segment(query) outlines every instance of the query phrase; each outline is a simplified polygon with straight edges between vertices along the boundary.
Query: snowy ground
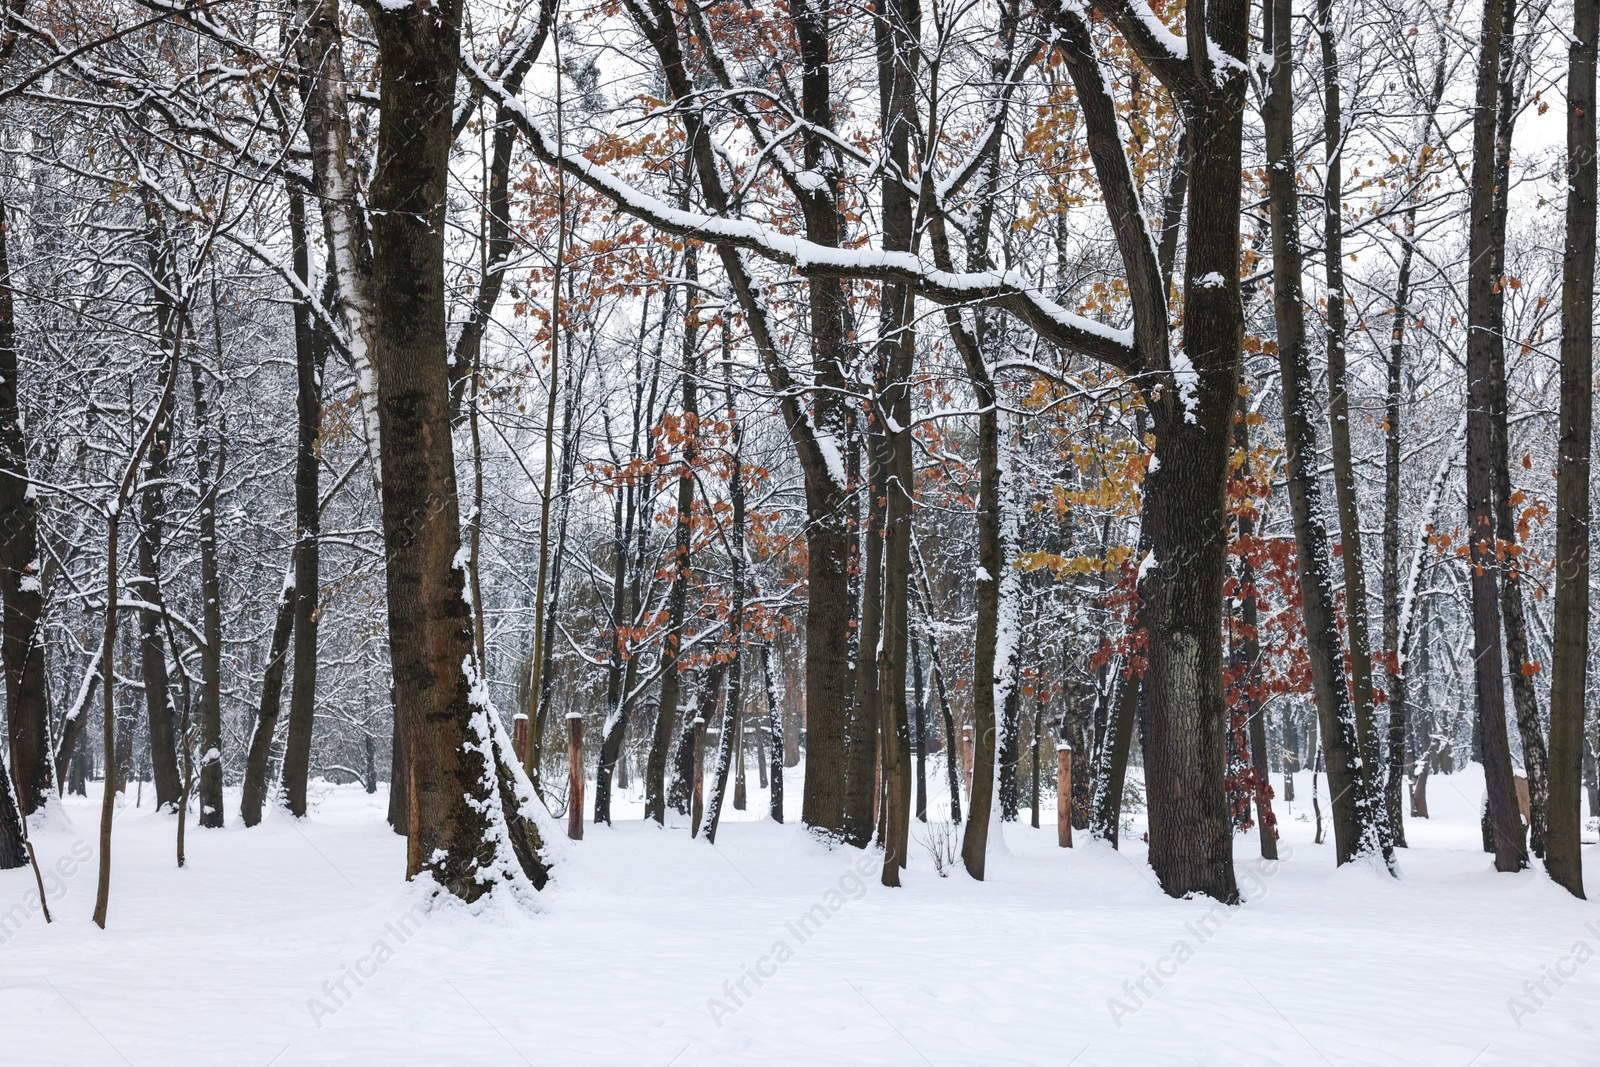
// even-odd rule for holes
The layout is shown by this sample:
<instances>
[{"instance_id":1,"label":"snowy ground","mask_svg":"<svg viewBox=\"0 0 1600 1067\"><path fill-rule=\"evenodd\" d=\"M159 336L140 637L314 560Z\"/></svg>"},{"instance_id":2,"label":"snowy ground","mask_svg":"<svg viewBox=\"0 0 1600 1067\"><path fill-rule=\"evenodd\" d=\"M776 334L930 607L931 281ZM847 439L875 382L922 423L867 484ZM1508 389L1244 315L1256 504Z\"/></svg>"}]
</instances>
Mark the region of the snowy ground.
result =
<instances>
[{"instance_id":1,"label":"snowy ground","mask_svg":"<svg viewBox=\"0 0 1600 1067\"><path fill-rule=\"evenodd\" d=\"M257 830L189 831L189 868L172 864L175 818L129 807L118 816L108 930L91 926L98 798L73 798L34 833L43 860L56 872L48 888L55 924L31 911L32 872L0 872L0 1064L305 1064L762 1064L1054 1065L1237 1064L1571 1065L1600 1063L1600 908L1572 899L1538 872L1497 876L1479 845L1480 776L1473 770L1429 782L1433 821L1412 820L1399 882L1367 869L1334 871L1331 845L1313 845L1307 779L1284 827L1282 863L1261 866L1253 833L1236 839L1246 905L1233 909L1164 897L1154 883L1135 830L1123 853L1090 843L1058 850L1053 827L1008 826L985 883L937 875L930 854L916 844L903 890L879 888L874 856L815 844L797 827L757 819L765 795L753 788L750 813L731 813L717 847L642 825L631 802L613 829L588 827L586 840L568 849L537 913L423 914L400 880L404 843L384 825L384 795L328 786L309 820L272 817ZM1587 881L1600 890L1600 863L1589 849Z\"/></svg>"}]
</instances>

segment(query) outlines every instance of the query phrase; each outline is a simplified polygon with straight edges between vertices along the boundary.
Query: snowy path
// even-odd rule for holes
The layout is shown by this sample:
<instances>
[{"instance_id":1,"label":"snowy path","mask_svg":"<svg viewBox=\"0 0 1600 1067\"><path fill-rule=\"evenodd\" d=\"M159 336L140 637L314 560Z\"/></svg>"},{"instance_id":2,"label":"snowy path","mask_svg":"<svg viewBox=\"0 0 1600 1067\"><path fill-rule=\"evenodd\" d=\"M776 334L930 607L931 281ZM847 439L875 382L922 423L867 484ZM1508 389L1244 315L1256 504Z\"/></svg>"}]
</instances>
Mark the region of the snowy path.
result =
<instances>
[{"instance_id":1,"label":"snowy path","mask_svg":"<svg viewBox=\"0 0 1600 1067\"><path fill-rule=\"evenodd\" d=\"M1430 782L1434 821L1412 820L1399 883L1365 869L1334 872L1330 845L1314 846L1310 823L1287 821L1282 864L1261 870L1253 833L1236 839L1247 904L1234 910L1166 898L1155 886L1136 839L1123 856L1101 845L1057 850L1053 827L1009 826L987 883L936 875L929 854L916 845L904 890L877 887L874 856L816 845L793 824L725 822L719 847L642 826L634 804L620 808L627 818L570 848L539 914L413 915L414 898L397 881L404 845L383 823L383 796L334 788L302 825L275 815L257 830L189 831L189 869L172 867L172 818L129 808L117 820L109 930L91 926L95 876L90 856L99 801L75 798L36 835L42 858L68 872L51 886L54 926L27 912L31 872L0 872L0 1064L374 1064L869 1065L1393 1064L1454 1066L1600 1064L1600 907L1573 900L1538 873L1496 876L1478 846L1475 816L1482 780L1471 771ZM1600 890L1600 862L1589 848L1588 884Z\"/></svg>"}]
</instances>

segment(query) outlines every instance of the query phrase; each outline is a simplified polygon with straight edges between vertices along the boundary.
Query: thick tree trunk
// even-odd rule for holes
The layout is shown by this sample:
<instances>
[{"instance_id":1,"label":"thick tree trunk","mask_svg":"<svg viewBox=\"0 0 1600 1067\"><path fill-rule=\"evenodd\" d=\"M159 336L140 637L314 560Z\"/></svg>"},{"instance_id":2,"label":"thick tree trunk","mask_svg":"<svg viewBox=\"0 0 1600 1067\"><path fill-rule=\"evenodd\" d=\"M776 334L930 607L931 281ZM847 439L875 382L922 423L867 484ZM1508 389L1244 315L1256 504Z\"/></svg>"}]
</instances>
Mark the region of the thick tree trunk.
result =
<instances>
[{"instance_id":1,"label":"thick tree trunk","mask_svg":"<svg viewBox=\"0 0 1600 1067\"><path fill-rule=\"evenodd\" d=\"M1496 868L1507 873L1525 867L1524 836L1513 785L1504 703L1505 667L1501 649L1501 599L1495 515L1496 456L1505 454L1495 441L1497 429L1504 426L1503 316L1504 213L1498 209L1507 175L1501 172L1497 147L1500 92L1505 67L1510 64L1507 28L1513 22L1514 0L1485 0L1474 118L1470 209L1467 311L1467 432L1466 489L1471 563L1471 591L1478 721Z\"/></svg>"},{"instance_id":2,"label":"thick tree trunk","mask_svg":"<svg viewBox=\"0 0 1600 1067\"><path fill-rule=\"evenodd\" d=\"M3 659L13 786L23 815L32 814L46 802L52 782L49 742L49 715L45 652L40 625L44 604L37 524L39 507L28 476L26 439L18 398L19 371L14 296L8 246L9 216L6 203L0 199L0 588L3 592L4 619L0 626L0 653Z\"/></svg>"},{"instance_id":3,"label":"thick tree trunk","mask_svg":"<svg viewBox=\"0 0 1600 1067\"><path fill-rule=\"evenodd\" d=\"M514 773L508 741L490 705L474 652L471 609L464 595L466 577L457 561L462 541L451 434L444 274L445 204L448 185L452 105L459 59L461 6L449 0L430 7L368 8L378 43L381 70L378 163L368 195L372 210L373 361L378 378L389 633L397 715L408 757L408 876L429 875L445 890L471 901L504 880L524 877L537 888L548 878L526 781Z\"/></svg>"},{"instance_id":4,"label":"thick tree trunk","mask_svg":"<svg viewBox=\"0 0 1600 1067\"><path fill-rule=\"evenodd\" d=\"M1312 669L1314 695L1321 726L1335 828L1337 863L1347 863L1364 854L1380 852L1390 861L1373 761L1364 758L1357 713L1346 680L1343 648L1334 601L1331 558L1316 467L1317 447L1312 412L1312 380L1306 344L1301 283L1303 260L1299 236L1298 195L1294 182L1291 0L1273 0L1271 34L1274 58L1265 117L1272 238L1274 304L1284 413L1290 505L1295 530L1307 649Z\"/></svg>"},{"instance_id":5,"label":"thick tree trunk","mask_svg":"<svg viewBox=\"0 0 1600 1067\"><path fill-rule=\"evenodd\" d=\"M1590 587L1590 484L1593 358L1593 297L1596 248L1596 63L1600 8L1596 0L1576 0L1569 52L1567 91L1567 213L1563 263L1560 424L1557 490L1554 650L1551 690L1548 802L1546 817L1546 868L1551 877L1579 898L1583 897L1580 831Z\"/></svg>"},{"instance_id":6,"label":"thick tree trunk","mask_svg":"<svg viewBox=\"0 0 1600 1067\"><path fill-rule=\"evenodd\" d=\"M29 861L21 819L4 761L0 761L0 870L14 869L26 865Z\"/></svg>"}]
</instances>

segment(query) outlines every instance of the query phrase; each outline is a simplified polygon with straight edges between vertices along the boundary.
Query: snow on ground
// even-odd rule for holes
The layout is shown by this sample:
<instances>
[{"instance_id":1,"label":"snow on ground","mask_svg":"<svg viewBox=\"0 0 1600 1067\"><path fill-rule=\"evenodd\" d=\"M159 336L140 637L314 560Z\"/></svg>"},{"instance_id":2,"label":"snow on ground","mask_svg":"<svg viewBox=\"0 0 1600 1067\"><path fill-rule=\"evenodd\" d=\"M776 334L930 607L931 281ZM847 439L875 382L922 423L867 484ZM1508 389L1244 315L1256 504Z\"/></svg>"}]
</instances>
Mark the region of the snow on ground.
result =
<instances>
[{"instance_id":1,"label":"snow on ground","mask_svg":"<svg viewBox=\"0 0 1600 1067\"><path fill-rule=\"evenodd\" d=\"M189 867L173 866L174 817L127 806L117 818L108 930L92 926L98 797L72 798L35 829L55 924L31 911L32 872L0 872L0 1064L418 1064L821 1065L1438 1065L1442 1067L1600 1063L1600 909L1573 899L1537 872L1498 876L1480 847L1481 774L1471 770L1429 781L1433 821L1411 820L1398 882L1370 869L1333 870L1332 844L1313 845L1307 776L1283 822L1282 863L1261 865L1254 832L1235 839L1246 904L1234 909L1164 897L1155 884L1135 828L1122 853L1087 841L1059 850L1049 809L1042 829L1011 824L985 883L936 875L930 852L915 843L903 890L877 886L875 855L813 842L798 825L760 820L765 794L752 788L750 812L730 812L716 847L643 824L633 795L613 828L592 827L567 853L537 912L425 910L400 880L404 844L384 823L385 795L326 786L310 819L275 816L248 832L233 818L225 831L188 830ZM1600 890L1600 862L1589 848L1587 880Z\"/></svg>"}]
</instances>

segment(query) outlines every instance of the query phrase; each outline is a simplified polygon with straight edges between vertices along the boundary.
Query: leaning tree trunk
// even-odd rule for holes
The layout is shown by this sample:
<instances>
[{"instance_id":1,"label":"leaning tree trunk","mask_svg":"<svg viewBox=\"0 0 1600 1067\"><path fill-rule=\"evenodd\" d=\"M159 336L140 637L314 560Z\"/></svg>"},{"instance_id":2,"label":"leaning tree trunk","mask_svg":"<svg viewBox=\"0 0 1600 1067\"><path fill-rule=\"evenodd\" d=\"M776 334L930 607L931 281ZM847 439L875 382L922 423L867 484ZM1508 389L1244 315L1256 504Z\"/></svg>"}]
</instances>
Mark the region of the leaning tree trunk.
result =
<instances>
[{"instance_id":1,"label":"leaning tree trunk","mask_svg":"<svg viewBox=\"0 0 1600 1067\"><path fill-rule=\"evenodd\" d=\"M44 605L37 527L38 503L28 478L26 437L18 399L19 363L16 334L14 296L9 262L7 205L0 199L0 589L3 593L3 620L0 624L0 654L3 658L13 785L23 814L31 814L44 804L51 788L48 697L44 646L40 625Z\"/></svg>"},{"instance_id":2,"label":"leaning tree trunk","mask_svg":"<svg viewBox=\"0 0 1600 1067\"><path fill-rule=\"evenodd\" d=\"M449 181L452 105L460 56L461 5L455 0L430 6L369 7L381 65L378 163L368 195L372 211L373 360L378 380L389 635L397 716L408 759L408 878L427 874L446 890L470 902L501 882L525 878L539 888L548 878L528 780L516 771L506 735L491 706L475 655L471 609L464 595L466 575L456 563L462 543L452 441L444 274L445 204Z\"/></svg>"},{"instance_id":3,"label":"leaning tree trunk","mask_svg":"<svg viewBox=\"0 0 1600 1067\"><path fill-rule=\"evenodd\" d=\"M1494 493L1497 426L1505 425L1494 413L1505 404L1502 333L1504 321L1501 281L1504 261L1504 215L1496 210L1500 191L1508 175L1500 173L1497 137L1502 68L1510 61L1507 27L1513 19L1514 0L1486 0L1483 16L1473 133L1467 296L1467 425L1466 490L1471 563L1471 600L1477 715L1496 869L1507 873L1526 866L1523 829L1514 790L1505 716L1505 671L1501 648L1501 609Z\"/></svg>"},{"instance_id":4,"label":"leaning tree trunk","mask_svg":"<svg viewBox=\"0 0 1600 1067\"><path fill-rule=\"evenodd\" d=\"M1596 0L1576 0L1569 52L1567 95L1567 216L1563 263L1560 426L1557 491L1554 659L1551 682L1549 796L1546 824L1546 868L1551 877L1579 898L1584 897L1580 841L1585 699L1587 678L1590 566L1590 515L1589 482L1591 450L1593 357L1593 297L1596 248L1596 62L1600 7Z\"/></svg>"}]
</instances>

